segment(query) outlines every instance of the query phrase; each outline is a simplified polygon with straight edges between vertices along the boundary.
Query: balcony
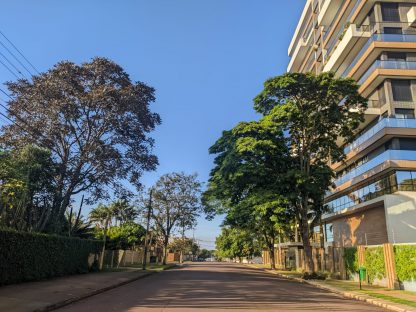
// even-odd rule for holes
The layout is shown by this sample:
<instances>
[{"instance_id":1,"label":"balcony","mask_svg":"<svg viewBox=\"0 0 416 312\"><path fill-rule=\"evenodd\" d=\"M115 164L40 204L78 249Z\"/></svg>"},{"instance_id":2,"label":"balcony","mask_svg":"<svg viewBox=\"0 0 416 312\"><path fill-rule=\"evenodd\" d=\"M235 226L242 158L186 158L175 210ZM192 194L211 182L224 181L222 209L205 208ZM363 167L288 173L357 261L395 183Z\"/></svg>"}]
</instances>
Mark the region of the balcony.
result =
<instances>
[{"instance_id":1,"label":"balcony","mask_svg":"<svg viewBox=\"0 0 416 312\"><path fill-rule=\"evenodd\" d=\"M301 37L294 51L287 69L288 72L294 72L298 71L304 60L304 59L312 44L312 40L311 39L313 36L313 28L312 28L307 32L306 32L304 36Z\"/></svg>"},{"instance_id":2,"label":"balcony","mask_svg":"<svg viewBox=\"0 0 416 312\"><path fill-rule=\"evenodd\" d=\"M405 160L412 161L416 160L416 151L400 150L387 150L374 158L370 160L366 163L353 169L344 175L336 179L334 182L337 187L348 181L353 179L365 173L379 165L383 164L385 162L392 160Z\"/></svg>"},{"instance_id":3,"label":"balcony","mask_svg":"<svg viewBox=\"0 0 416 312\"><path fill-rule=\"evenodd\" d=\"M370 67L366 72L360 79L358 82L359 85L362 85L369 77L372 74L378 69L397 69L412 70L416 70L416 62L410 61L404 61L384 60L376 60Z\"/></svg>"},{"instance_id":4,"label":"balcony","mask_svg":"<svg viewBox=\"0 0 416 312\"><path fill-rule=\"evenodd\" d=\"M407 14L407 18L409 26L412 27L416 26L416 7L414 6L412 7L411 7Z\"/></svg>"},{"instance_id":5,"label":"balcony","mask_svg":"<svg viewBox=\"0 0 416 312\"><path fill-rule=\"evenodd\" d=\"M411 128L416 129L416 119L405 119L387 118L383 118L373 127L358 137L355 141L348 145L344 149L344 153L347 154L354 150L359 149L359 147L370 140L378 133L384 129L389 128Z\"/></svg>"},{"instance_id":6,"label":"balcony","mask_svg":"<svg viewBox=\"0 0 416 312\"><path fill-rule=\"evenodd\" d=\"M372 34L370 37L350 64L341 75L341 77L353 76L351 72L352 70L357 64L372 43L375 42L416 42L416 34Z\"/></svg>"},{"instance_id":7,"label":"balcony","mask_svg":"<svg viewBox=\"0 0 416 312\"><path fill-rule=\"evenodd\" d=\"M326 0L325 2L321 4L320 12L318 16L318 21L319 25L328 25L331 23L329 30L333 25L334 21L339 13L340 13L340 11L343 6L343 0ZM326 32L329 33L329 31Z\"/></svg>"},{"instance_id":8,"label":"balcony","mask_svg":"<svg viewBox=\"0 0 416 312\"><path fill-rule=\"evenodd\" d=\"M416 61L407 61L385 60L376 60L368 69L363 75L358 82L360 86L359 91L361 95L365 97L369 96L380 83L386 79L413 79L416 75Z\"/></svg>"},{"instance_id":9,"label":"balcony","mask_svg":"<svg viewBox=\"0 0 416 312\"><path fill-rule=\"evenodd\" d=\"M348 58L356 54L371 36L371 32L369 30L367 26L358 27L354 24L350 24L347 28L342 28L333 41L328 45L325 58L327 62L324 68L324 71L335 71L341 64L345 62L349 62Z\"/></svg>"}]
</instances>

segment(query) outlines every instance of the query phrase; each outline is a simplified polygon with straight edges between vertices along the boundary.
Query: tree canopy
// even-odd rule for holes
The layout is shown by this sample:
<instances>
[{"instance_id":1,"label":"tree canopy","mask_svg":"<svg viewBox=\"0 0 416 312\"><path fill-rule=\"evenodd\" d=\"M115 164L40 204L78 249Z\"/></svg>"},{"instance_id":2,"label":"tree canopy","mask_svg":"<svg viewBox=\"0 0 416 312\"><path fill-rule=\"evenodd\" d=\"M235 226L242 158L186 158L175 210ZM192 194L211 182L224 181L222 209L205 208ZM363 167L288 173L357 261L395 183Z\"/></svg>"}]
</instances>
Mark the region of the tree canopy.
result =
<instances>
[{"instance_id":1,"label":"tree canopy","mask_svg":"<svg viewBox=\"0 0 416 312\"><path fill-rule=\"evenodd\" d=\"M349 78L335 78L334 73L324 73L317 75L310 73L287 73L287 74L267 80L264 85L264 89L254 100L256 110L281 125L283 131L287 133L287 145L293 166L288 170L287 174L290 185L288 196L291 202L291 206L299 222L305 254L307 271L313 271L312 254L309 240L311 212L316 220L322 212L324 194L331 184L333 172L329 165L332 161L340 161L345 157L343 145L350 142L354 139L357 127L363 120L363 114L367 106L367 102L358 92L358 86L354 80Z\"/></svg>"},{"instance_id":2,"label":"tree canopy","mask_svg":"<svg viewBox=\"0 0 416 312\"><path fill-rule=\"evenodd\" d=\"M182 172L180 173L171 173L161 176L152 188L152 211L151 216L156 228L156 232L161 234L163 238L164 252L164 264L166 261L166 256L169 239L174 229L178 227L191 226L196 224L196 219L201 211L200 198L201 188L201 184L198 180L196 174L188 175Z\"/></svg>"},{"instance_id":3,"label":"tree canopy","mask_svg":"<svg viewBox=\"0 0 416 312\"><path fill-rule=\"evenodd\" d=\"M262 240L269 250L272 258L274 254L275 239L282 228L290 217L286 209L287 203L285 196L286 191L285 174L291 165L285 138L281 125L265 115L260 121L242 122L230 131L225 131L222 136L210 149L210 153L215 154L214 168L211 172L208 187L203 197L204 208L209 217L216 213L227 213L224 225L237 229L254 231Z\"/></svg>"},{"instance_id":4,"label":"tree canopy","mask_svg":"<svg viewBox=\"0 0 416 312\"><path fill-rule=\"evenodd\" d=\"M158 162L156 156L152 154L153 140L148 135L161 121L159 115L150 111L150 104L155 100L154 89L141 82L133 82L128 75L119 65L105 58L94 58L92 61L78 65L68 61L60 62L48 71L34 76L31 81L23 79L7 83L11 98L8 103L8 116L14 123L2 127L0 142L5 149L20 149L29 144L35 144L51 151L51 156L56 166L54 177L55 188L53 201L54 223L56 227L62 226L65 212L73 196L80 193L88 194L86 201L90 203L94 200L108 199L109 193L127 191L119 181L126 179L140 188L139 179L143 171L154 170Z\"/></svg>"}]
</instances>

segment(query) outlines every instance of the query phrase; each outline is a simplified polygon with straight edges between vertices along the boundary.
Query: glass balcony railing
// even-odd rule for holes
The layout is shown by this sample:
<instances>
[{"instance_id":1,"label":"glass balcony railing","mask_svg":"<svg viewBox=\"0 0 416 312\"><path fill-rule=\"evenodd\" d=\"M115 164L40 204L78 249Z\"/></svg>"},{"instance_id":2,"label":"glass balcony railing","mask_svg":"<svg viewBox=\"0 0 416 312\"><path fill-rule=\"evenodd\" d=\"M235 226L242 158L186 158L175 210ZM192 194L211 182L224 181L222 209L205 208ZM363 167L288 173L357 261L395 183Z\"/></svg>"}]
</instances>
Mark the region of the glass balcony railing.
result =
<instances>
[{"instance_id":1,"label":"glass balcony railing","mask_svg":"<svg viewBox=\"0 0 416 312\"><path fill-rule=\"evenodd\" d=\"M343 5L339 5L339 7L331 23L328 27L323 37L324 42L327 38L332 29L332 28L336 27L335 20L336 22L338 15L339 17L340 12L343 8ZM351 18L352 16L356 11L361 2L365 0L358 0L355 4L354 6L347 17L346 22L348 24L343 24L341 27L341 29L345 28L345 25L349 24L351 22Z\"/></svg>"},{"instance_id":2,"label":"glass balcony railing","mask_svg":"<svg viewBox=\"0 0 416 312\"><path fill-rule=\"evenodd\" d=\"M378 123L358 137L355 141L348 145L344 149L344 153L347 154L352 150L358 147L378 133L380 131L386 128L416 128L416 119L406 119L386 118L382 118Z\"/></svg>"},{"instance_id":3,"label":"glass balcony railing","mask_svg":"<svg viewBox=\"0 0 416 312\"><path fill-rule=\"evenodd\" d=\"M412 61L407 61L385 60L376 60L365 73L360 79L358 82L359 85L363 84L376 69L416 69L416 62Z\"/></svg>"},{"instance_id":4,"label":"glass balcony railing","mask_svg":"<svg viewBox=\"0 0 416 312\"><path fill-rule=\"evenodd\" d=\"M337 186L341 185L346 182L364 173L385 162L389 160L416 160L416 151L402 150L387 150L364 164L353 169L344 175L336 179L334 182Z\"/></svg>"},{"instance_id":5,"label":"glass balcony railing","mask_svg":"<svg viewBox=\"0 0 416 312\"><path fill-rule=\"evenodd\" d=\"M416 34L373 34L367 41L366 43L351 63L341 76L346 77L352 69L358 62L363 55L367 50L371 43L376 42L374 41L389 42L416 42Z\"/></svg>"}]
</instances>

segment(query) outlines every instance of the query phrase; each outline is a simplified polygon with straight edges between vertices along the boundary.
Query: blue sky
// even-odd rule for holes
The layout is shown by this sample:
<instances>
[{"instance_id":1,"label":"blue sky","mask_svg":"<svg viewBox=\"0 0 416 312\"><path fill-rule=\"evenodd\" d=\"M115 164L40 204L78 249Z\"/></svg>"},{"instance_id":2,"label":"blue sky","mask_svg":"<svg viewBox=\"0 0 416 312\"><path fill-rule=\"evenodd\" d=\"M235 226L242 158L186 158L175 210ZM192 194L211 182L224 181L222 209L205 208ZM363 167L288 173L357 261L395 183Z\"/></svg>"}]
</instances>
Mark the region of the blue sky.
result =
<instances>
[{"instance_id":1,"label":"blue sky","mask_svg":"<svg viewBox=\"0 0 416 312\"><path fill-rule=\"evenodd\" d=\"M159 156L160 164L157 171L145 174L142 180L144 184L150 185L162 174L175 171L197 172L202 181L207 181L213 158L208 153L208 149L225 129L230 129L240 121L259 118L252 110L252 98L261 91L263 82L270 77L284 73L288 62L287 48L304 5L305 0L129 0L45 0L39 1L21 0L3 1L0 13L0 28L40 71L46 70L61 60L69 60L79 63L90 60L94 56L108 57L123 66L133 79L142 81L156 88L157 101L151 108L162 116L163 124L152 134L156 141L155 153ZM201 218L194 235L202 241L201 246L213 248L213 242L218 233L221 217L209 223ZM0 83L14 78L0 65Z\"/></svg>"}]
</instances>

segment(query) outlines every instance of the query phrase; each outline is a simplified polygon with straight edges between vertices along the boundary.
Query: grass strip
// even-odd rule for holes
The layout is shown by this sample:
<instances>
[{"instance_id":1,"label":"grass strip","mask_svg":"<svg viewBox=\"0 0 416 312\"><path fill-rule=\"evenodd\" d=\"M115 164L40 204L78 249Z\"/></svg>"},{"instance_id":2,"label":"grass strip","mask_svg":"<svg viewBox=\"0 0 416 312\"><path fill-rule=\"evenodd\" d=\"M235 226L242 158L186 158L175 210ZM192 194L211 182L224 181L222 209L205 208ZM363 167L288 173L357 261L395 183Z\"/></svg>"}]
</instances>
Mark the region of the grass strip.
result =
<instances>
[{"instance_id":1,"label":"grass strip","mask_svg":"<svg viewBox=\"0 0 416 312\"><path fill-rule=\"evenodd\" d=\"M371 296L376 298L381 299L395 303L411 306L412 307L416 307L416 302L404 299L386 295L378 293L367 291L362 291L365 293Z\"/></svg>"}]
</instances>

